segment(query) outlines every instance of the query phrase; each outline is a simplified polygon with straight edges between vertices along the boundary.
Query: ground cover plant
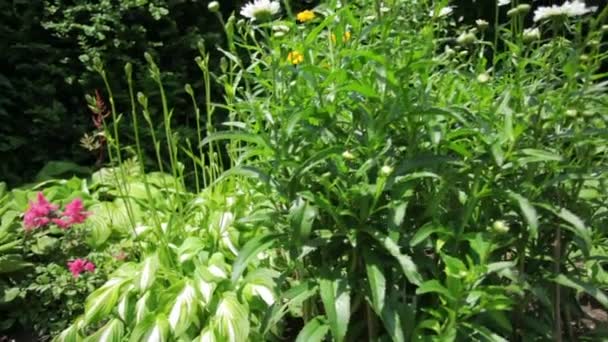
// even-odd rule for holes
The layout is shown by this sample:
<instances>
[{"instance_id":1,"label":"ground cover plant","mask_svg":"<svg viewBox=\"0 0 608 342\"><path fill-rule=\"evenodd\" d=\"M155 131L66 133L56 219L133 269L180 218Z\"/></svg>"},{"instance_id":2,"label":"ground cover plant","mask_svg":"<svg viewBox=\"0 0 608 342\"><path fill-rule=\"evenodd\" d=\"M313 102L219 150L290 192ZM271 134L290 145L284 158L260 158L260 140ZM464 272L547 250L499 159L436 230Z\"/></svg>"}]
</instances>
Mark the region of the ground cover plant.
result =
<instances>
[{"instance_id":1,"label":"ground cover plant","mask_svg":"<svg viewBox=\"0 0 608 342\"><path fill-rule=\"evenodd\" d=\"M608 209L606 176L608 101L606 76L601 70L607 59L605 18L608 10L570 1L548 8L515 1L498 1L494 10L505 14L505 21L479 18L474 26L460 24L449 1L327 1L316 7L297 11L283 1L255 0L227 19L222 16L219 2L209 2L208 8L225 27L226 45L221 47L220 72L213 72L209 50L201 43L195 62L201 71L202 95L186 84L183 90L192 97L196 139L187 139L174 131L171 97L166 94L163 76L152 55L146 54L148 75L158 89L150 97L136 88L130 63L124 67L130 108L117 108L113 88L101 59L91 64L105 83L107 99L99 126L107 145L108 161L113 167L100 173L105 181L94 198L122 208L121 232L103 246L105 258L114 246L129 246L129 260L106 265L107 280L88 295L80 315L54 339L58 341L419 341L582 341L608 337L606 278ZM112 226L111 214L97 211L82 224L83 233L111 236L104 227ZM28 228L33 221L23 205L12 213L11 229ZM41 214L57 227L70 222L66 210ZM144 146L154 148L158 172L146 172ZM136 143L133 147L120 144L126 120ZM83 184L66 185L65 205L71 202ZM222 102L212 101L212 83L224 89ZM91 268L84 260L72 265L73 273ZM104 222L91 228L85 223L97 217ZM228 120L214 126L218 112ZM152 100L163 109L153 114ZM140 134L141 127L149 127L149 134ZM43 209L52 205L38 199Z\"/></svg>"}]
</instances>

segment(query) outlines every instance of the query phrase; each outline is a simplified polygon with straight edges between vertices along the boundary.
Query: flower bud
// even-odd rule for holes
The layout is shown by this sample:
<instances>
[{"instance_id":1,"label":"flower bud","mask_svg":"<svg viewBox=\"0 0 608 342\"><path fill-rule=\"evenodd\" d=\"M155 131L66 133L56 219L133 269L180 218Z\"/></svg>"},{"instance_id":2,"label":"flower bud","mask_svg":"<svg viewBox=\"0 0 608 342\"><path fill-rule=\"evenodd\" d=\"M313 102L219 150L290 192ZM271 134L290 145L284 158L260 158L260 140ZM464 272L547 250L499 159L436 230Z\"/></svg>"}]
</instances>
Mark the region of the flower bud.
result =
<instances>
[{"instance_id":1,"label":"flower bud","mask_svg":"<svg viewBox=\"0 0 608 342\"><path fill-rule=\"evenodd\" d=\"M485 20L481 19L477 19L475 22L479 30L483 31L487 29L489 25L489 23Z\"/></svg>"},{"instance_id":2,"label":"flower bud","mask_svg":"<svg viewBox=\"0 0 608 342\"><path fill-rule=\"evenodd\" d=\"M473 33L469 32L464 32L466 33L463 33L456 39L459 44L464 45L468 45L473 43L476 41L476 37Z\"/></svg>"},{"instance_id":3,"label":"flower bud","mask_svg":"<svg viewBox=\"0 0 608 342\"><path fill-rule=\"evenodd\" d=\"M523 41L526 42L530 42L538 40L541 38L540 30L537 28L528 28L523 30Z\"/></svg>"},{"instance_id":4,"label":"flower bud","mask_svg":"<svg viewBox=\"0 0 608 342\"><path fill-rule=\"evenodd\" d=\"M494 232L500 234L504 234L508 233L510 228L506 223L506 222L502 220L498 220L493 222L492 228Z\"/></svg>"},{"instance_id":5,"label":"flower bud","mask_svg":"<svg viewBox=\"0 0 608 342\"><path fill-rule=\"evenodd\" d=\"M351 152L347 150L342 153L342 157L347 160L351 160L355 159L355 157Z\"/></svg>"},{"instance_id":6,"label":"flower bud","mask_svg":"<svg viewBox=\"0 0 608 342\"><path fill-rule=\"evenodd\" d=\"M517 10L519 14L524 15L528 13L531 9L531 6L528 4L521 4L517 6L516 9Z\"/></svg>"},{"instance_id":7,"label":"flower bud","mask_svg":"<svg viewBox=\"0 0 608 342\"><path fill-rule=\"evenodd\" d=\"M507 12L507 16L509 17L513 17L518 14L519 14L518 8L513 8L508 11Z\"/></svg>"},{"instance_id":8,"label":"flower bud","mask_svg":"<svg viewBox=\"0 0 608 342\"><path fill-rule=\"evenodd\" d=\"M485 72L480 74L477 77L477 81L480 83L486 83L490 80L490 76L486 73Z\"/></svg>"},{"instance_id":9,"label":"flower bud","mask_svg":"<svg viewBox=\"0 0 608 342\"><path fill-rule=\"evenodd\" d=\"M387 177L393 172L394 168L388 165L383 165L380 170L380 174L385 177Z\"/></svg>"},{"instance_id":10,"label":"flower bud","mask_svg":"<svg viewBox=\"0 0 608 342\"><path fill-rule=\"evenodd\" d=\"M219 12L220 6L219 2L217 1L213 1L208 4L208 10L213 13Z\"/></svg>"}]
</instances>

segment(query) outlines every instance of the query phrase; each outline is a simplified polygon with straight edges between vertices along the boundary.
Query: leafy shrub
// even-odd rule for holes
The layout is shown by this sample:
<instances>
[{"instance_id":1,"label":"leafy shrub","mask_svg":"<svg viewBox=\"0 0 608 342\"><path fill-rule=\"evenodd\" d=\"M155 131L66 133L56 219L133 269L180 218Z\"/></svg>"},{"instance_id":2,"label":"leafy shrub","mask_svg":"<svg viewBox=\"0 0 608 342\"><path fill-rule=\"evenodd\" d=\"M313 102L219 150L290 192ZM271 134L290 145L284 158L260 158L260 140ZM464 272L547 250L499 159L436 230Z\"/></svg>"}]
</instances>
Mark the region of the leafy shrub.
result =
<instances>
[{"instance_id":1,"label":"leafy shrub","mask_svg":"<svg viewBox=\"0 0 608 342\"><path fill-rule=\"evenodd\" d=\"M492 37L480 28L456 25L445 2L407 1L363 1L331 2L308 13L288 13L283 20L270 21L271 9L261 19L226 23L227 41L221 75L210 72L210 55L202 48L198 61L206 91L215 79L224 87L224 104L213 104L208 90L204 108L195 107L196 123L202 111L207 117L207 136L185 144L171 130L171 115L160 69L149 55L146 60L163 106L163 134L150 136L160 164L166 158L170 175L154 193L144 172L137 193L126 176L117 172L117 187L126 203L139 202L144 213L132 223L141 253L135 262L124 265L87 299L84 314L56 339L65 342L110 335L111 340L140 339L222 341L269 340L323 341L394 340L531 340L592 339L602 335L585 325L585 306L608 308L605 291L606 207L606 88L597 70L606 58L601 40L600 20L569 13L537 21L536 27L524 30L523 20L531 9L513 4L507 22L495 24ZM154 131L146 94L134 94L131 65L126 67L133 122L143 118ZM122 163L116 114L107 134L114 163ZM221 131L209 125L216 109L229 112ZM195 175L197 194L185 191L186 174ZM192 157L186 164L177 156L180 149ZM224 148L232 159L224 163L219 154ZM142 141L136 140L135 151L141 156ZM165 158L161 158L160 144L167 145ZM191 85L185 91L195 98Z\"/></svg>"},{"instance_id":2,"label":"leafy shrub","mask_svg":"<svg viewBox=\"0 0 608 342\"><path fill-rule=\"evenodd\" d=\"M17 333L21 330L31 331L37 338L48 339L66 328L67 324L82 312L84 299L107 279L107 273L124 264L124 259L132 256L134 252L128 216L124 202L116 197L113 178L107 179L113 169L102 169L93 175L91 181L75 178L68 181L51 180L31 188L17 189L0 192L0 272L3 276L0 284L2 320L1 331ZM130 215L138 218L137 209L134 204L130 209Z\"/></svg>"},{"instance_id":3,"label":"leafy shrub","mask_svg":"<svg viewBox=\"0 0 608 342\"><path fill-rule=\"evenodd\" d=\"M305 325L299 336L301 340L322 339L329 330L334 340L390 339L399 341L422 337L443 340L560 339L562 335L584 336L582 302L591 301L600 306L608 306L603 266L597 260L605 248L606 205L605 167L606 89L597 72L606 55L602 51L600 21L580 19L565 6L562 15L536 21L539 31L523 29L523 19L531 8L513 5L508 21L495 28L496 37L486 37L482 29L463 26L451 37L452 19L445 1L431 6L425 1L400 2L359 1L337 8L334 3L316 9L316 17L246 26L234 37L235 45L246 47L252 59L247 68L234 54L226 53L231 62L222 78L230 92L226 97L232 129L206 137L208 143L224 140L247 142L246 152L233 151L243 160L231 173L253 173L268 184L268 195L276 199L276 231L285 234L276 244L290 253L289 265L298 272L289 273L283 286L295 288L305 281L317 289L300 311ZM507 48L488 60L487 53L497 40ZM583 21L590 25L586 35L580 30ZM285 312L279 310L274 322Z\"/></svg>"}]
</instances>

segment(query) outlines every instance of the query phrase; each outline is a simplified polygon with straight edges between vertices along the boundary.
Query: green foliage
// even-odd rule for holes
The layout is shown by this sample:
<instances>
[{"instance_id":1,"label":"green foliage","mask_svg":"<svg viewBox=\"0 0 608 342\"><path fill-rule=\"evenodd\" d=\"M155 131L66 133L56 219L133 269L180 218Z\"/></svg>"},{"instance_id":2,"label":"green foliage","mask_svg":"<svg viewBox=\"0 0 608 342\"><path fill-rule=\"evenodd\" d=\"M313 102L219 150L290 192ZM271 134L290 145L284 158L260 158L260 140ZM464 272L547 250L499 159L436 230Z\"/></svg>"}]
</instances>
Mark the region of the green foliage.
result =
<instances>
[{"instance_id":1,"label":"green foliage","mask_svg":"<svg viewBox=\"0 0 608 342\"><path fill-rule=\"evenodd\" d=\"M123 202L139 253L136 259L119 268L86 299L84 313L55 339L62 342L107 336L115 340L257 341L261 340L334 341L462 341L597 339L585 325L585 304L606 311L608 280L604 270L607 245L606 226L606 86L598 69L608 56L601 47L600 19L561 16L557 22L538 22L542 40L524 39L522 14L494 24L495 37L466 26L458 27L451 16L440 14L447 1L431 6L429 1L358 1L320 5L313 20L299 23L289 14L276 22L226 21L227 44L219 75L210 70L210 54L201 46L197 64L202 72L205 91L206 136L184 142L172 129L173 113L158 64L150 54L145 58L158 95L135 94L131 64L126 67L135 137L141 112L152 134L137 139L135 149L143 166L143 144L153 145L160 170L166 170L159 181L123 159L119 130L124 117L112 110L113 117L105 132L112 162L121 165L112 173L116 194ZM153 134L158 123L149 114L149 100L161 103L163 132ZM225 91L223 104L212 103L210 80L218 81ZM228 112L224 126L212 127L217 109ZM196 181L196 193L186 190L188 176ZM95 65L108 87L112 90L104 67ZM188 85L185 90L195 99L196 92ZM196 122L201 113L195 102ZM226 150L230 160L219 157Z\"/></svg>"},{"instance_id":2,"label":"green foliage","mask_svg":"<svg viewBox=\"0 0 608 342\"><path fill-rule=\"evenodd\" d=\"M32 187L16 189L0 194L0 273L2 277L0 284L2 321L0 327L2 331L18 332L22 330L31 331L38 339L59 334L84 308L83 303L88 294L104 282L109 272L123 263L123 259L135 254L128 220L118 218L127 216L124 201L112 195L115 183L102 176L114 170L103 169L93 175L91 181L75 178L68 180L50 180ZM84 224L73 226L66 230L53 226L37 228L29 232L24 229L22 222L28 203L41 190L51 202L65 204L75 198L81 198L92 215ZM83 258L96 264L95 273L85 273L75 279L70 273L67 263L77 258Z\"/></svg>"},{"instance_id":3,"label":"green foliage","mask_svg":"<svg viewBox=\"0 0 608 342\"><path fill-rule=\"evenodd\" d=\"M563 335L584 336L582 298L593 297L601 305L607 284L596 279L602 265L591 272L581 266L600 256L590 251L605 244L605 172L606 89L598 70L608 57L600 47L599 21L574 18L554 24L538 22L545 40L524 43L521 17L512 16L494 28L496 38L466 27L456 27L451 17L438 14L447 1L432 8L428 1L390 2L359 1L337 8L332 1L316 8L314 21L297 24L293 20L240 27L233 44L247 50L251 58L246 68L231 46L224 53L229 65L218 79L224 82L230 127L205 138L205 145L230 140L239 161L229 174L248 174L266 183L266 195L275 199L275 231L285 235L273 245L290 253L281 288L297 288L302 280L313 281L320 290L292 312L305 322L300 338L322 339L329 332L334 340L408 340L416 338L446 340L558 339ZM492 48L494 39L506 47L504 52ZM580 22L588 22L591 28L583 33ZM285 309L273 308L273 313L282 317ZM271 35L279 23L287 27ZM584 196L590 186L593 199Z\"/></svg>"}]
</instances>

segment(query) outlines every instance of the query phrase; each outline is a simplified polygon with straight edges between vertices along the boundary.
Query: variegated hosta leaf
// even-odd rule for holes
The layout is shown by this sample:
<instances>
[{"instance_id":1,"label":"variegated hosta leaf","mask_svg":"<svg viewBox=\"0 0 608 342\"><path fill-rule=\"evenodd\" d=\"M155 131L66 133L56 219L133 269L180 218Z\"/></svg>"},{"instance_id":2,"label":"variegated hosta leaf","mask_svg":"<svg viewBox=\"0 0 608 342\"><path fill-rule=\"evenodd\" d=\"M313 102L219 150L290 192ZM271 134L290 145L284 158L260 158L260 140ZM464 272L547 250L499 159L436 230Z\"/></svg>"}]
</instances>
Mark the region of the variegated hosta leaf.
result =
<instances>
[{"instance_id":1,"label":"variegated hosta leaf","mask_svg":"<svg viewBox=\"0 0 608 342\"><path fill-rule=\"evenodd\" d=\"M117 319L113 319L106 324L93 335L89 337L84 341L88 342L121 342L124 334L124 326L122 322Z\"/></svg>"},{"instance_id":2,"label":"variegated hosta leaf","mask_svg":"<svg viewBox=\"0 0 608 342\"><path fill-rule=\"evenodd\" d=\"M204 249L205 245L203 240L198 237L190 237L185 240L179 248L177 252L180 263L183 263L195 257L200 251Z\"/></svg>"},{"instance_id":3,"label":"variegated hosta leaf","mask_svg":"<svg viewBox=\"0 0 608 342\"><path fill-rule=\"evenodd\" d=\"M218 340L229 342L239 342L247 340L249 333L250 325L248 317L248 308L239 302L235 293L231 292L226 292L218 304L215 315L217 334Z\"/></svg>"},{"instance_id":4,"label":"variegated hosta leaf","mask_svg":"<svg viewBox=\"0 0 608 342\"><path fill-rule=\"evenodd\" d=\"M81 336L79 335L78 330L78 329L75 323L63 331L56 337L53 340L53 342L78 342L83 340Z\"/></svg>"},{"instance_id":5,"label":"variegated hosta leaf","mask_svg":"<svg viewBox=\"0 0 608 342\"><path fill-rule=\"evenodd\" d=\"M276 298L275 294L273 290L275 287L275 278L279 277L279 273L266 268L258 268L248 273L244 281L246 284L244 288L244 294L251 296L259 296L269 307L275 302Z\"/></svg>"},{"instance_id":6,"label":"variegated hosta leaf","mask_svg":"<svg viewBox=\"0 0 608 342\"><path fill-rule=\"evenodd\" d=\"M212 298L213 293L216 287L216 285L211 278L207 277L201 273L197 267L195 274L195 283L198 290L200 294L200 300L202 305L205 306L209 304Z\"/></svg>"},{"instance_id":7,"label":"variegated hosta leaf","mask_svg":"<svg viewBox=\"0 0 608 342\"><path fill-rule=\"evenodd\" d=\"M197 315L198 303L197 292L191 281L187 281L182 289L177 296L169 314L169 323L173 331L175 336L178 336L188 329L194 319Z\"/></svg>"},{"instance_id":8,"label":"variegated hosta leaf","mask_svg":"<svg viewBox=\"0 0 608 342\"><path fill-rule=\"evenodd\" d=\"M219 342L219 341L215 336L215 335L213 331L210 327L206 327L196 339L195 342Z\"/></svg>"},{"instance_id":9,"label":"variegated hosta leaf","mask_svg":"<svg viewBox=\"0 0 608 342\"><path fill-rule=\"evenodd\" d=\"M138 299L135 305L135 323L139 323L143 321L148 312L148 308L147 306L148 300L150 296L150 291L148 291L142 296Z\"/></svg>"},{"instance_id":10,"label":"variegated hosta leaf","mask_svg":"<svg viewBox=\"0 0 608 342\"><path fill-rule=\"evenodd\" d=\"M129 342L139 342L143 341L150 342L161 342L168 341L170 334L170 328L169 323L167 319L164 315L159 315L155 317L151 315L137 325L131 334Z\"/></svg>"},{"instance_id":11,"label":"variegated hosta leaf","mask_svg":"<svg viewBox=\"0 0 608 342\"><path fill-rule=\"evenodd\" d=\"M152 255L147 257L144 261L141 270L138 275L137 285L139 290L144 293L154 282L156 276L156 272L159 266L158 256L155 254Z\"/></svg>"},{"instance_id":12,"label":"variegated hosta leaf","mask_svg":"<svg viewBox=\"0 0 608 342\"><path fill-rule=\"evenodd\" d=\"M275 301L275 295L271 289L263 285L250 284L246 284L244 290L245 294L249 296L255 296L259 297L270 307Z\"/></svg>"},{"instance_id":13,"label":"variegated hosta leaf","mask_svg":"<svg viewBox=\"0 0 608 342\"><path fill-rule=\"evenodd\" d=\"M134 285L130 285L124 292L123 296L119 299L117 308L117 312L120 318L128 325L133 320L135 308L135 300L133 291Z\"/></svg>"},{"instance_id":14,"label":"variegated hosta leaf","mask_svg":"<svg viewBox=\"0 0 608 342\"><path fill-rule=\"evenodd\" d=\"M227 279L230 271L228 266L224 260L224 256L220 253L215 253L210 258L207 266L198 265L197 272L201 274L206 280L215 282L219 282L223 280Z\"/></svg>"},{"instance_id":15,"label":"variegated hosta leaf","mask_svg":"<svg viewBox=\"0 0 608 342\"><path fill-rule=\"evenodd\" d=\"M104 318L113 310L117 302L122 289L129 279L121 278L112 278L105 283L102 287L94 291L87 299L85 305L85 311L84 320L86 324L96 323L99 319Z\"/></svg>"}]
</instances>

